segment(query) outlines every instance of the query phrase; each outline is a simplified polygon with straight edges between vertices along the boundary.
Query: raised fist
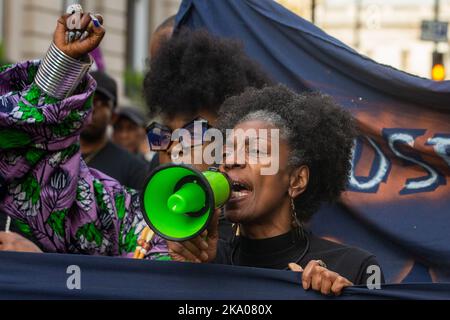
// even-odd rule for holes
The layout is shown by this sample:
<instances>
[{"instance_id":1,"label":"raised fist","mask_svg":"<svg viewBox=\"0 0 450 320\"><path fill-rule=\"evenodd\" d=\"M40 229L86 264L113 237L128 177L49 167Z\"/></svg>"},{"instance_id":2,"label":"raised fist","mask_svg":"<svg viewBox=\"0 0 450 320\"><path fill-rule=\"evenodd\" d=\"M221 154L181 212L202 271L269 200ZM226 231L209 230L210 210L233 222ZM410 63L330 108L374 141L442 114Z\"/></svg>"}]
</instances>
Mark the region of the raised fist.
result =
<instances>
[{"instance_id":1,"label":"raised fist","mask_svg":"<svg viewBox=\"0 0 450 320\"><path fill-rule=\"evenodd\" d=\"M103 26L103 17L100 15L93 15L89 13L79 13L66 14L58 19L57 27L54 33L54 42L58 49L59 49L67 55L73 58L78 59L89 53L99 46L105 34L105 30Z\"/></svg>"}]
</instances>

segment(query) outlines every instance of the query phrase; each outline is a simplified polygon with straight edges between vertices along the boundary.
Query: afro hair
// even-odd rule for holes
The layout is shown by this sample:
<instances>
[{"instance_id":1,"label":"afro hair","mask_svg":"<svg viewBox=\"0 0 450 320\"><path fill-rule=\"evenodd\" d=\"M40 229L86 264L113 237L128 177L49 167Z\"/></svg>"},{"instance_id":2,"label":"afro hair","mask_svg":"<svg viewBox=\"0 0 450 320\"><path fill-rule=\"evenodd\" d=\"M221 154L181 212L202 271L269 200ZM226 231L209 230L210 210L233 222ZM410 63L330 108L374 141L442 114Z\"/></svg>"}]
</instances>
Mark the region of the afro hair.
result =
<instances>
[{"instance_id":1,"label":"afro hair","mask_svg":"<svg viewBox=\"0 0 450 320\"><path fill-rule=\"evenodd\" d=\"M261 68L246 55L241 44L233 40L216 38L203 30L191 31L186 28L175 33L171 39L164 43L156 55L150 62L150 69L146 75L144 83L144 93L151 116L162 114L168 115L181 114L196 115L200 109L206 109L217 114L221 105L229 97L243 93L247 87L261 88L272 83L268 76L263 72Z\"/></svg>"},{"instance_id":2,"label":"afro hair","mask_svg":"<svg viewBox=\"0 0 450 320\"><path fill-rule=\"evenodd\" d=\"M253 89L246 90L242 95L230 98L224 103L219 116L219 125L222 129L233 128L253 114L273 114L277 116L268 118L279 119L275 125L280 129L281 136L285 138L289 146L290 154L289 165L295 168L306 164L310 171L310 179L306 191L294 200L299 220L305 222L318 210L322 202L332 202L338 199L341 193L346 189L351 168L351 154L357 132L355 122L351 114L336 104L330 97L317 93L309 93L297 94L286 87L280 85L272 87L267 87L261 90Z\"/></svg>"}]
</instances>

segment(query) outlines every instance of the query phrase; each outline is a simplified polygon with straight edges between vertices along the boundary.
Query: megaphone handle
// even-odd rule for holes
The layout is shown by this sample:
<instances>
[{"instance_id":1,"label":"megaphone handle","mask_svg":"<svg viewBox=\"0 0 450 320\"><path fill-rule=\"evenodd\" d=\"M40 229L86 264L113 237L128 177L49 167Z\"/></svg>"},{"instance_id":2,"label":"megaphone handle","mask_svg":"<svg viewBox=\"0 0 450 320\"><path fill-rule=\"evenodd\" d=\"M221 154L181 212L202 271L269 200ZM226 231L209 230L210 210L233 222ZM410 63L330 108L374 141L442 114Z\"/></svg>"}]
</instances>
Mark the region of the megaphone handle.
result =
<instances>
[{"instance_id":1,"label":"megaphone handle","mask_svg":"<svg viewBox=\"0 0 450 320\"><path fill-rule=\"evenodd\" d=\"M146 254L151 250L152 246L151 247L151 242L155 234L147 225L143 231L138 241L138 245L135 251L134 255L134 259L140 259L140 260L144 259Z\"/></svg>"},{"instance_id":2,"label":"megaphone handle","mask_svg":"<svg viewBox=\"0 0 450 320\"><path fill-rule=\"evenodd\" d=\"M148 232L148 228L146 227L145 227L141 234L141 235L137 242L137 246L134 253L133 259L138 259L140 255L140 253L144 245L144 243L143 241L146 237Z\"/></svg>"}]
</instances>

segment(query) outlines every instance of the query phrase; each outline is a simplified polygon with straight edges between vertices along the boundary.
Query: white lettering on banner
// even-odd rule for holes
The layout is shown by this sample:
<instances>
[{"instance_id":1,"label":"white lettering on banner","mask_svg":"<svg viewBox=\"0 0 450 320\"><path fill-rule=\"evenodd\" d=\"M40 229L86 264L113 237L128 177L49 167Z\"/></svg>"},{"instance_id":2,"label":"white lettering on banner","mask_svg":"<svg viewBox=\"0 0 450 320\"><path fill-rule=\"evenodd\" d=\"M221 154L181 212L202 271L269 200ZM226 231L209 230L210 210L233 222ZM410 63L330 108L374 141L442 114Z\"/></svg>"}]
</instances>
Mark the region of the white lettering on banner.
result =
<instances>
[{"instance_id":1,"label":"white lettering on banner","mask_svg":"<svg viewBox=\"0 0 450 320\"><path fill-rule=\"evenodd\" d=\"M379 162L375 172L376 172L370 180L365 182L360 182L355 175L356 164L355 155L355 149L353 149L352 159L352 168L350 176L350 186L357 190L363 191L372 189L378 186L382 182L384 181L388 173L389 165L388 160L381 150L371 138L367 137L366 138L375 151L376 154L379 158Z\"/></svg>"},{"instance_id":2,"label":"white lettering on banner","mask_svg":"<svg viewBox=\"0 0 450 320\"><path fill-rule=\"evenodd\" d=\"M448 165L450 168L450 137L446 138L446 137L435 136L427 141L427 145L432 145L435 151Z\"/></svg>"},{"instance_id":3,"label":"white lettering on banner","mask_svg":"<svg viewBox=\"0 0 450 320\"><path fill-rule=\"evenodd\" d=\"M414 148L414 143L415 139L412 135L404 133L396 133L388 136L388 143L390 148L395 155L400 158L411 162L422 167L422 168L428 172L429 177L421 180L411 181L405 183L405 190L413 190L424 189L428 188L434 184L438 183L438 173L432 168L428 165L423 162L408 156L402 154L395 146L395 142L400 142L408 145Z\"/></svg>"}]
</instances>

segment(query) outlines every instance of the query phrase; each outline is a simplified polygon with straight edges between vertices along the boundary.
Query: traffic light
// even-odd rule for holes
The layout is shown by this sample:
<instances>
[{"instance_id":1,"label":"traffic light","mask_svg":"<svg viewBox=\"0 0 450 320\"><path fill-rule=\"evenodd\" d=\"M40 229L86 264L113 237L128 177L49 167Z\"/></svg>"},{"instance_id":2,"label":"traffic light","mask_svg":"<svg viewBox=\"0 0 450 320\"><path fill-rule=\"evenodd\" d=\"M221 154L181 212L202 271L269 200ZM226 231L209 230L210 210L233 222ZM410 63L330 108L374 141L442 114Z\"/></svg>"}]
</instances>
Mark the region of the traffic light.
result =
<instances>
[{"instance_id":1,"label":"traffic light","mask_svg":"<svg viewBox=\"0 0 450 320\"><path fill-rule=\"evenodd\" d=\"M433 57L431 74L431 78L436 81L442 81L444 80L446 76L446 72L444 64L444 55L441 53L437 52L433 52Z\"/></svg>"}]
</instances>

